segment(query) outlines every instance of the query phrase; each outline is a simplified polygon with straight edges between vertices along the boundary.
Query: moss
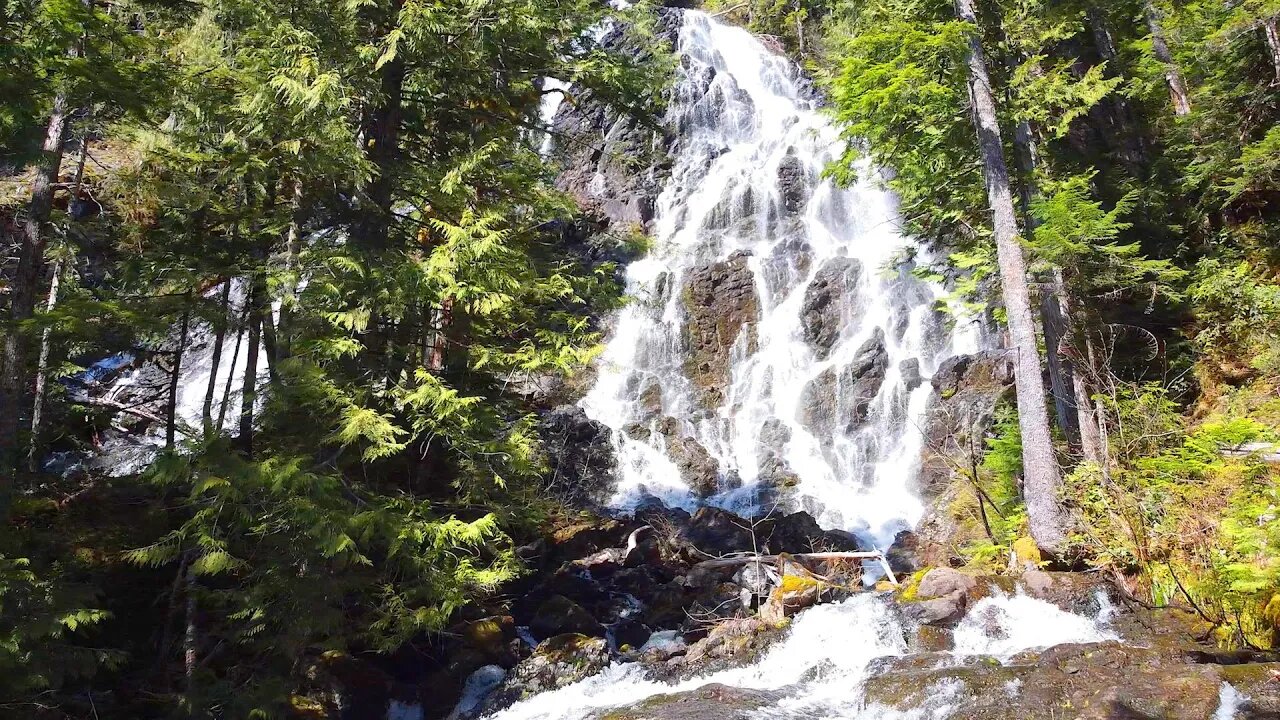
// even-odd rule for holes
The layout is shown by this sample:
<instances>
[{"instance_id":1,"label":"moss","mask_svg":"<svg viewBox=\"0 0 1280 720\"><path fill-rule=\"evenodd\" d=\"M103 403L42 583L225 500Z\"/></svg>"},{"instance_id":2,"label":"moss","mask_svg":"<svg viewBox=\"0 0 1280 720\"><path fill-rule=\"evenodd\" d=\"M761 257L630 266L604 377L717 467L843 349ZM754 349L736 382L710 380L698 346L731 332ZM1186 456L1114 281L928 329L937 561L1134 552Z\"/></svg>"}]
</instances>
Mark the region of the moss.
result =
<instances>
[{"instance_id":1,"label":"moss","mask_svg":"<svg viewBox=\"0 0 1280 720\"><path fill-rule=\"evenodd\" d=\"M1034 539L1027 536L1022 536L1013 542L1012 548L1019 566L1025 563L1030 563L1038 567L1043 562L1040 550Z\"/></svg>"},{"instance_id":2,"label":"moss","mask_svg":"<svg viewBox=\"0 0 1280 720\"><path fill-rule=\"evenodd\" d=\"M902 585L899 591L899 600L905 602L913 602L919 599L917 596L919 587L924 577L932 568L927 567L921 569L910 575Z\"/></svg>"}]
</instances>

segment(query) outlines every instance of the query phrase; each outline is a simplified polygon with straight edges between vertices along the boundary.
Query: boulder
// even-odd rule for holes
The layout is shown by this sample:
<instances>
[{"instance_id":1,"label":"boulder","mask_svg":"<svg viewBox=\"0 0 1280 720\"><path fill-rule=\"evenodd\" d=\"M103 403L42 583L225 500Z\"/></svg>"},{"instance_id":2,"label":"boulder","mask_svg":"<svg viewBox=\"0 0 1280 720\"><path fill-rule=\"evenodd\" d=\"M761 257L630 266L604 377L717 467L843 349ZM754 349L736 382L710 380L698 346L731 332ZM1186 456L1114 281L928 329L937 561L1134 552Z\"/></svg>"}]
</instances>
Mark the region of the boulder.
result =
<instances>
[{"instance_id":1,"label":"boulder","mask_svg":"<svg viewBox=\"0 0 1280 720\"><path fill-rule=\"evenodd\" d=\"M605 628L581 606L563 595L553 595L545 600L539 607L529 625L530 631L536 639L544 639L567 634L574 634L601 637L606 636Z\"/></svg>"},{"instance_id":2,"label":"boulder","mask_svg":"<svg viewBox=\"0 0 1280 720\"><path fill-rule=\"evenodd\" d=\"M488 715L539 693L558 688L580 681L603 670L609 665L610 657L606 641L601 637L590 637L580 634L563 634L550 638L538 645L533 654L510 671L501 686L493 692L480 715Z\"/></svg>"},{"instance_id":3,"label":"boulder","mask_svg":"<svg viewBox=\"0 0 1280 720\"><path fill-rule=\"evenodd\" d=\"M652 635L651 629L646 625L638 620L628 618L620 621L612 627L612 633L615 644L619 650L628 647L632 649L640 648L646 645Z\"/></svg>"},{"instance_id":4,"label":"boulder","mask_svg":"<svg viewBox=\"0 0 1280 720\"><path fill-rule=\"evenodd\" d=\"M651 668L651 673L658 679L681 679L745 665L757 659L770 647L785 635L786 623L770 623L755 615L746 617L722 619L710 627L705 637L690 645L686 653L662 665Z\"/></svg>"},{"instance_id":5,"label":"boulder","mask_svg":"<svg viewBox=\"0 0 1280 720\"><path fill-rule=\"evenodd\" d=\"M610 429L602 423L587 417L584 410L576 405L562 405L552 410L542 417L539 424L539 433L549 460L549 490L571 503L593 506L603 505L612 494L616 479L616 463Z\"/></svg>"},{"instance_id":6,"label":"boulder","mask_svg":"<svg viewBox=\"0 0 1280 720\"><path fill-rule=\"evenodd\" d=\"M974 577L949 568L935 568L926 574L915 589L914 600L904 605L904 611L919 622L926 625L953 626L962 619L970 603L970 593L979 585Z\"/></svg>"},{"instance_id":7,"label":"boulder","mask_svg":"<svg viewBox=\"0 0 1280 720\"><path fill-rule=\"evenodd\" d=\"M801 160L792 152L788 152L780 162L777 171L779 193L781 197L783 209L786 213L793 214L799 212L809 200L811 180Z\"/></svg>"},{"instance_id":8,"label":"boulder","mask_svg":"<svg viewBox=\"0 0 1280 720\"><path fill-rule=\"evenodd\" d=\"M687 316L684 331L689 353L685 368L689 378L699 390L700 403L707 408L714 409L723 403L730 376L730 367L735 343L744 342L748 354L756 349L756 326L759 320L760 308L753 274L747 262L749 255L739 251L726 260L690 269L685 279L684 306Z\"/></svg>"},{"instance_id":9,"label":"boulder","mask_svg":"<svg viewBox=\"0 0 1280 720\"><path fill-rule=\"evenodd\" d=\"M680 476L697 496L705 498L715 494L720 490L720 475L718 462L710 454L703 445L693 437L681 437L669 438L667 445L668 454L680 472Z\"/></svg>"},{"instance_id":10,"label":"boulder","mask_svg":"<svg viewBox=\"0 0 1280 720\"><path fill-rule=\"evenodd\" d=\"M828 260L815 274L806 291L801 309L801 323L804 337L820 358L825 358L834 345L845 325L849 323L856 309L857 292L863 269L861 262L851 258L841 257Z\"/></svg>"},{"instance_id":11,"label":"boulder","mask_svg":"<svg viewBox=\"0 0 1280 720\"><path fill-rule=\"evenodd\" d=\"M759 717L760 712L780 699L781 695L774 692L734 687L716 683L711 683L688 691L651 697L632 705L595 714L590 720L750 720Z\"/></svg>"}]
</instances>

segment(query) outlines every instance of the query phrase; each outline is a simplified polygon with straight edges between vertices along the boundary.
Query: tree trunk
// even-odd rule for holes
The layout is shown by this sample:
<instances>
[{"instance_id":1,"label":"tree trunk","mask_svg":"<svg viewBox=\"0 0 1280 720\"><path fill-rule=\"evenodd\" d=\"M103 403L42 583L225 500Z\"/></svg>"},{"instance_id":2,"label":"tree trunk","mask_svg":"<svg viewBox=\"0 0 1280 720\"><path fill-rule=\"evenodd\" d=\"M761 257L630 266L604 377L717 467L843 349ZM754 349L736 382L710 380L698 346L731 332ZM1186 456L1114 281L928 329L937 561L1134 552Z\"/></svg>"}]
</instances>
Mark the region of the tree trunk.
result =
<instances>
[{"instance_id":1,"label":"tree trunk","mask_svg":"<svg viewBox=\"0 0 1280 720\"><path fill-rule=\"evenodd\" d=\"M240 310L240 320L237 326L236 342L233 349L232 362L225 385L217 423L219 433L225 426L226 414L230 403L231 389L234 382L234 373L238 360L240 349L244 339L245 329L249 319L247 312L248 297L245 300L246 306Z\"/></svg>"},{"instance_id":2,"label":"tree trunk","mask_svg":"<svg viewBox=\"0 0 1280 720\"><path fill-rule=\"evenodd\" d=\"M291 355L294 329L294 310L300 285L299 257L302 249L302 209L304 198L302 181L295 181L292 203L290 224L286 233L286 268L287 286L281 302L280 316L276 334L276 347L277 359L286 359Z\"/></svg>"},{"instance_id":3,"label":"tree trunk","mask_svg":"<svg viewBox=\"0 0 1280 720\"><path fill-rule=\"evenodd\" d=\"M46 391L49 357L51 352L51 328L47 327L42 330L40 351L36 372L28 451L28 469L34 473L38 470L40 450L39 433L42 420L43 408ZM59 261L52 266L50 283L44 311L49 313L56 305L60 286L61 262Z\"/></svg>"},{"instance_id":4,"label":"tree trunk","mask_svg":"<svg viewBox=\"0 0 1280 720\"><path fill-rule=\"evenodd\" d=\"M217 386L217 377L224 346L227 326L230 322L230 295L232 280L228 278L224 281L220 304L222 309L221 316L214 329L215 334L210 366L210 375L202 410L203 433L205 437L211 436L214 430L213 425L212 406ZM235 357L232 357L232 369L234 369Z\"/></svg>"},{"instance_id":5,"label":"tree trunk","mask_svg":"<svg viewBox=\"0 0 1280 720\"><path fill-rule=\"evenodd\" d=\"M1052 394L1058 426L1071 448L1078 448L1080 443L1078 419L1074 406L1072 367L1058 352L1067 331L1067 324L1057 293L1043 287L1039 292L1041 322ZM1038 162L1035 143L1029 121L1020 121L1015 131L1015 154L1022 180L1019 184L1019 202L1027 233L1034 233L1037 223L1032 210L1033 199L1036 194L1035 174Z\"/></svg>"},{"instance_id":6,"label":"tree trunk","mask_svg":"<svg viewBox=\"0 0 1280 720\"><path fill-rule=\"evenodd\" d=\"M1022 443L1025 498L1031 534L1041 549L1053 556L1061 551L1066 539L1066 520L1058 499L1061 479L1053 450L1027 281L1027 267L1020 241L993 93L972 0L956 0L957 17L973 26L969 40L970 50L968 58L974 121L992 215L1004 303L1008 322L1009 349L1014 359L1016 392Z\"/></svg>"},{"instance_id":7,"label":"tree trunk","mask_svg":"<svg viewBox=\"0 0 1280 720\"><path fill-rule=\"evenodd\" d=\"M367 158L374 168L374 176L364 191L365 201L358 210L359 214L352 228L352 239L357 246L365 250L377 250L385 247L388 241L394 190L396 183L396 167L400 159L399 141L402 120L403 88L408 72L403 61L396 59L385 64L380 71L381 105L370 111L364 122L364 140Z\"/></svg>"},{"instance_id":8,"label":"tree trunk","mask_svg":"<svg viewBox=\"0 0 1280 720\"><path fill-rule=\"evenodd\" d=\"M195 590L197 586L197 580L193 570L194 562L190 562L187 568L185 587L186 602L185 613L185 623L183 639L183 664L186 689L189 699L194 690L194 677L197 666L197 612L198 608Z\"/></svg>"},{"instance_id":9,"label":"tree trunk","mask_svg":"<svg viewBox=\"0 0 1280 720\"><path fill-rule=\"evenodd\" d=\"M28 345L22 324L34 316L37 295L45 264L46 239L43 232L52 210L54 190L61 166L67 121L68 98L60 92L54 100L36 173L19 253L19 262L10 287L9 327L0 352L0 458L0 522L8 517L14 490L14 477L21 468L22 447L18 436L29 398L30 380L27 367Z\"/></svg>"},{"instance_id":10,"label":"tree trunk","mask_svg":"<svg viewBox=\"0 0 1280 720\"><path fill-rule=\"evenodd\" d=\"M1165 76L1176 116L1184 116L1190 113L1191 105L1188 90L1180 70L1166 41L1161 23L1162 16L1159 10L1151 0L1144 0L1144 15L1151 35L1154 55L1165 66Z\"/></svg>"},{"instance_id":11,"label":"tree trunk","mask_svg":"<svg viewBox=\"0 0 1280 720\"><path fill-rule=\"evenodd\" d=\"M239 441L242 451L246 458L253 458L254 417L257 394L257 369L261 336L261 282L254 278L247 296L248 345L246 351L247 356L242 387L241 410L239 425Z\"/></svg>"},{"instance_id":12,"label":"tree trunk","mask_svg":"<svg viewBox=\"0 0 1280 720\"><path fill-rule=\"evenodd\" d=\"M166 449L173 450L176 441L177 401L183 357L186 349L191 311L191 297L189 292L185 301L180 325L179 342L174 357L173 367L171 372L167 407L166 412Z\"/></svg>"},{"instance_id":13,"label":"tree trunk","mask_svg":"<svg viewBox=\"0 0 1280 720\"><path fill-rule=\"evenodd\" d=\"M1272 63L1276 73L1276 79L1274 84L1280 85L1280 29L1277 16L1263 20L1263 27L1266 43L1270 52Z\"/></svg>"}]
</instances>

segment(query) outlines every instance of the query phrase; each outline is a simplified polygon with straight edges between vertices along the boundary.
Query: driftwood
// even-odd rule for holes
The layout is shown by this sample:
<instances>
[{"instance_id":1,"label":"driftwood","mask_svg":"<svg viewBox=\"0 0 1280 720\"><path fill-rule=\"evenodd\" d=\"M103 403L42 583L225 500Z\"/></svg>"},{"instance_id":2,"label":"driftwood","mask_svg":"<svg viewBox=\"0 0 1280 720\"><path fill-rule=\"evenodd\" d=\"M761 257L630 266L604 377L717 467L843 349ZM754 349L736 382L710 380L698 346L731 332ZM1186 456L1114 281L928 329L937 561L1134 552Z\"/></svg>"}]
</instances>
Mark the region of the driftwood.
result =
<instances>
[{"instance_id":1,"label":"driftwood","mask_svg":"<svg viewBox=\"0 0 1280 720\"><path fill-rule=\"evenodd\" d=\"M691 571L706 570L756 563L773 565L785 558L800 560L878 560L891 585L900 586L881 551L876 551L844 552L819 552L784 555L768 555L750 554L706 560L697 564Z\"/></svg>"}]
</instances>

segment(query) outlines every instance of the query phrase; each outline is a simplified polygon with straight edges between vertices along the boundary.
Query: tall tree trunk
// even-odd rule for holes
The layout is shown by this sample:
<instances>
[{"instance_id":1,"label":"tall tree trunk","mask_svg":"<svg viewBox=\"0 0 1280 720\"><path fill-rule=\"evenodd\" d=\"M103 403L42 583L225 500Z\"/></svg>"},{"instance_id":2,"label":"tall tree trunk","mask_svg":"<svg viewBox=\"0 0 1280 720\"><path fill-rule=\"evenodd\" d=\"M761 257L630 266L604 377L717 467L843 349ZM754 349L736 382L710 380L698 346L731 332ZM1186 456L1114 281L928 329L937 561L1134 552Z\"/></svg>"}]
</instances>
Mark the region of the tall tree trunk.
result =
<instances>
[{"instance_id":1,"label":"tall tree trunk","mask_svg":"<svg viewBox=\"0 0 1280 720\"><path fill-rule=\"evenodd\" d=\"M1147 162L1147 144L1131 105L1122 93L1114 93L1100 101L1100 109L1108 127L1103 130L1104 138L1117 137L1120 157L1134 177L1141 177L1143 168ZM1090 3L1086 11L1086 21L1092 34L1099 57L1106 65L1106 77L1113 78L1122 74L1116 66L1118 52L1106 13L1095 4Z\"/></svg>"},{"instance_id":2,"label":"tall tree trunk","mask_svg":"<svg viewBox=\"0 0 1280 720\"><path fill-rule=\"evenodd\" d=\"M24 329L19 326L33 317L41 278L44 273L46 240L43 229L52 211L54 190L60 171L67 124L68 98L60 92L54 100L34 181L19 253L19 261L10 289L9 324L0 353L0 458L0 521L8 518L14 490L14 479L22 466L23 447L19 442L19 429L26 414L31 380L27 368L28 344Z\"/></svg>"},{"instance_id":3,"label":"tall tree trunk","mask_svg":"<svg viewBox=\"0 0 1280 720\"><path fill-rule=\"evenodd\" d=\"M231 389L234 383L234 374L238 360L240 349L244 339L246 326L249 320L248 309L248 299L246 295L244 307L240 309L240 319L236 328L237 332L236 341L233 350L232 362L228 372L228 377L224 387L223 395L217 422L217 428L219 432L225 427L226 415L230 403Z\"/></svg>"},{"instance_id":4,"label":"tall tree trunk","mask_svg":"<svg viewBox=\"0 0 1280 720\"><path fill-rule=\"evenodd\" d=\"M1186 83L1167 43L1161 22L1163 16L1152 0L1144 0L1144 16L1151 35L1154 55L1165 67L1165 77L1176 116L1183 116L1190 113L1191 104Z\"/></svg>"},{"instance_id":5,"label":"tall tree trunk","mask_svg":"<svg viewBox=\"0 0 1280 720\"><path fill-rule=\"evenodd\" d=\"M28 456L28 465L31 472L37 471L39 452L39 436L46 390L49 358L51 353L51 328L47 327L42 331L39 358L37 363L31 420ZM69 196L72 202L80 196L88 153L89 141L87 135L81 139L77 164L72 188ZM57 304L63 263L59 260L54 263L50 273L50 282L45 307L45 313L51 312Z\"/></svg>"},{"instance_id":6,"label":"tall tree trunk","mask_svg":"<svg viewBox=\"0 0 1280 720\"><path fill-rule=\"evenodd\" d=\"M359 214L352 228L352 237L355 244L365 250L379 250L386 246L391 223L392 200L396 183L396 169L401 156L399 145L403 115L403 91L407 73L406 65L402 60L394 59L383 66L380 71L381 104L369 112L364 123L364 140L367 158L373 166L375 175L364 190L365 202L359 207Z\"/></svg>"},{"instance_id":7,"label":"tall tree trunk","mask_svg":"<svg viewBox=\"0 0 1280 720\"><path fill-rule=\"evenodd\" d=\"M1014 359L1016 392L1022 441L1025 498L1031 534L1039 547L1050 555L1059 554L1065 542L1067 522L1058 499L1061 478L1053 450L1027 281L1027 268L1020 240L993 92L972 0L956 0L957 17L972 26L968 61L974 121L992 215L1004 303L1008 324L1010 350Z\"/></svg>"},{"instance_id":8,"label":"tall tree trunk","mask_svg":"<svg viewBox=\"0 0 1280 720\"><path fill-rule=\"evenodd\" d=\"M42 332L39 357L36 371L28 450L28 469L34 473L38 469L40 452L40 427L42 422L43 408L46 391L49 358L51 353L51 327L45 327ZM51 277L45 307L45 313L51 312L56 305L59 291L62 266L60 261L55 261L50 272Z\"/></svg>"},{"instance_id":9,"label":"tall tree trunk","mask_svg":"<svg viewBox=\"0 0 1280 720\"><path fill-rule=\"evenodd\" d=\"M1275 17L1271 17L1264 20L1262 24L1265 38L1271 56L1271 60L1276 73L1276 79L1274 84L1280 85L1280 28L1278 25L1280 18Z\"/></svg>"},{"instance_id":10,"label":"tall tree trunk","mask_svg":"<svg viewBox=\"0 0 1280 720\"><path fill-rule=\"evenodd\" d=\"M275 352L282 361L291 355L294 329L294 305L297 301L301 280L300 276L299 258L302 248L302 209L304 201L303 183L299 180L294 183L290 222L286 235L286 268L287 286L281 302L279 322L277 327Z\"/></svg>"},{"instance_id":11,"label":"tall tree trunk","mask_svg":"<svg viewBox=\"0 0 1280 720\"><path fill-rule=\"evenodd\" d=\"M194 561L188 563L187 567L185 587L185 616L183 642L183 663L186 692L190 701L195 685L194 678L198 663L197 650L198 633L197 620L197 614L198 608L196 595L197 579L194 572Z\"/></svg>"},{"instance_id":12,"label":"tall tree trunk","mask_svg":"<svg viewBox=\"0 0 1280 720\"><path fill-rule=\"evenodd\" d=\"M1059 352L1066 330L1066 321L1056 292L1043 286L1039 292L1041 322L1051 389L1058 426L1071 448L1078 448L1080 443L1078 422L1072 390L1074 379L1070 364ZM1015 155L1022 180L1019 184L1019 203L1027 233L1034 233L1037 223L1032 210L1033 198L1037 194L1035 177L1038 161L1032 129L1028 121L1020 121L1015 130Z\"/></svg>"},{"instance_id":13,"label":"tall tree trunk","mask_svg":"<svg viewBox=\"0 0 1280 720\"><path fill-rule=\"evenodd\" d=\"M173 449L176 441L177 401L182 365L187 343L191 312L191 295L188 291L181 317L178 346L174 354L174 360L170 380L168 399L166 410L166 449Z\"/></svg>"},{"instance_id":14,"label":"tall tree trunk","mask_svg":"<svg viewBox=\"0 0 1280 720\"><path fill-rule=\"evenodd\" d=\"M246 458L252 458L253 451L255 406L257 397L257 369L261 339L261 325L262 315L260 307L262 295L261 282L255 278L252 282L247 298L248 345L246 351L247 357L243 379L239 428L239 441L241 449Z\"/></svg>"},{"instance_id":15,"label":"tall tree trunk","mask_svg":"<svg viewBox=\"0 0 1280 720\"><path fill-rule=\"evenodd\" d=\"M228 277L223 284L220 305L222 312L214 328L215 335L210 365L210 375L202 410L202 424L204 437L209 437L214 432L212 410L213 401L216 394L217 378L224 346L227 327L230 322L230 295L232 280ZM232 368L234 369L235 357L232 357Z\"/></svg>"}]
</instances>

